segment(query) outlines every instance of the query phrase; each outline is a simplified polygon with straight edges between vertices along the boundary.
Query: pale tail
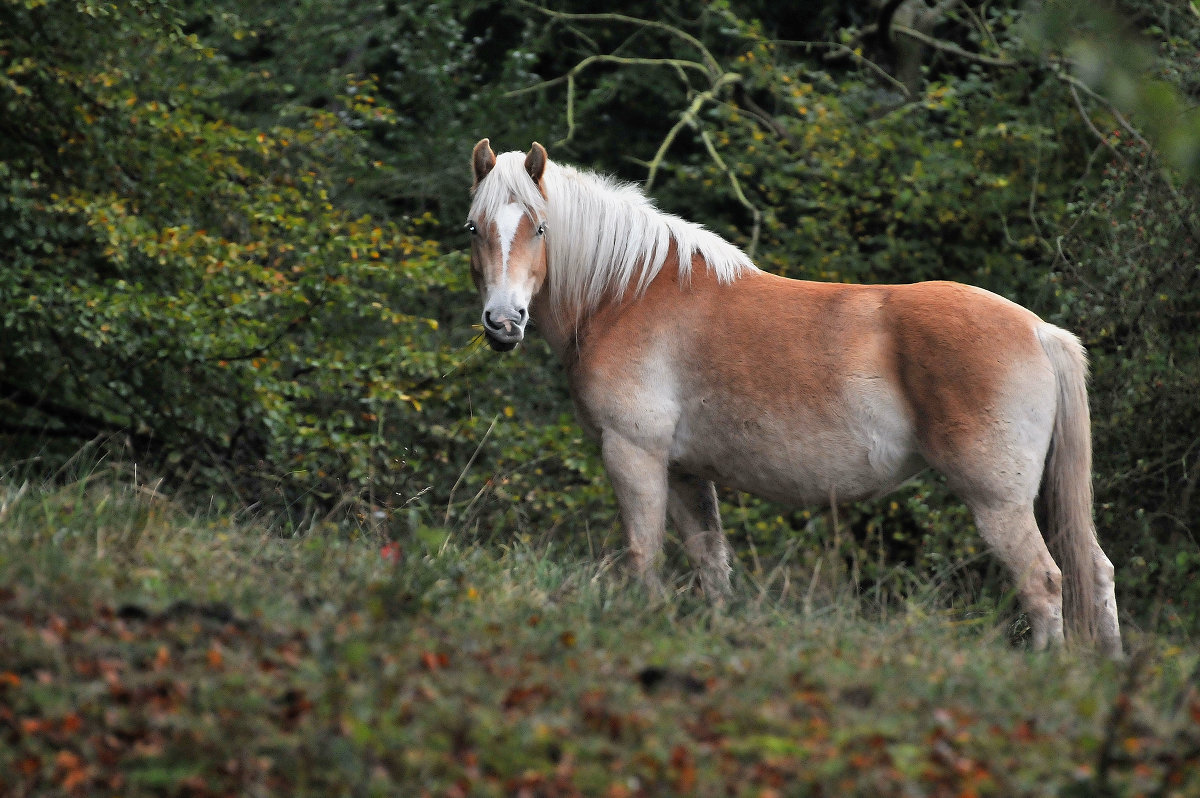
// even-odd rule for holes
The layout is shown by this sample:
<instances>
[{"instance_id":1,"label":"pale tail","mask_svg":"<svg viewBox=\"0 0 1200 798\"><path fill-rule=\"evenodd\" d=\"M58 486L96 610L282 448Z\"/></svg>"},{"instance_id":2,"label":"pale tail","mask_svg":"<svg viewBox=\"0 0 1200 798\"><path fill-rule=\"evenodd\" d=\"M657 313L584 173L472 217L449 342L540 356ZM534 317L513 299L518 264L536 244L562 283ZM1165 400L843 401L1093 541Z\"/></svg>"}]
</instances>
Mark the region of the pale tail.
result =
<instances>
[{"instance_id":1,"label":"pale tail","mask_svg":"<svg viewBox=\"0 0 1200 798\"><path fill-rule=\"evenodd\" d=\"M1092 459L1087 387L1087 362L1085 349L1073 334L1048 324L1038 327L1038 337L1051 362L1057 381L1057 405L1050 449L1043 478L1040 501L1044 516L1043 532L1048 547L1063 573L1064 621L1069 635L1076 640L1096 645L1113 655L1120 655L1120 640L1113 589L1112 566L1099 547L1093 518Z\"/></svg>"}]
</instances>

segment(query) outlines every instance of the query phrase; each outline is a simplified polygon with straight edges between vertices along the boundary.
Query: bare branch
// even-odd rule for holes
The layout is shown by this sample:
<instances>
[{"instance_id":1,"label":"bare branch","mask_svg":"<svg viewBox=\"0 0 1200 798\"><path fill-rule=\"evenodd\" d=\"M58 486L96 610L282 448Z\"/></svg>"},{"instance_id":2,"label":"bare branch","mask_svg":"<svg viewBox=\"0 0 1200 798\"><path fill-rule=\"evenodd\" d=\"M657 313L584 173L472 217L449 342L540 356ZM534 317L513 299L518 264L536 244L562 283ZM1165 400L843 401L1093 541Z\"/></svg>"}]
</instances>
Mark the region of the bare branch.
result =
<instances>
[{"instance_id":1,"label":"bare branch","mask_svg":"<svg viewBox=\"0 0 1200 798\"><path fill-rule=\"evenodd\" d=\"M773 40L773 44L788 46L796 46L808 48L826 48L830 50L824 57L827 61L836 58L850 58L860 65L869 69L902 93L907 100L912 100L912 95L907 87L879 65L865 57L855 49L846 44L837 42L819 41Z\"/></svg>"},{"instance_id":2,"label":"bare branch","mask_svg":"<svg viewBox=\"0 0 1200 798\"><path fill-rule=\"evenodd\" d=\"M765 109L758 105L746 91L743 82L739 81L733 85L733 99L742 110L771 131L786 143L793 150L799 149L799 145L794 136L771 114Z\"/></svg>"},{"instance_id":3,"label":"bare branch","mask_svg":"<svg viewBox=\"0 0 1200 798\"><path fill-rule=\"evenodd\" d=\"M715 100L718 93L726 84L740 80L740 76L733 73L726 73L719 78L709 90L698 93L694 96L689 106L681 115L679 120L671 129L660 145L655 155L648 165L649 174L643 185L644 189L648 192L652 189L655 178L668 149L684 126L691 126L699 130L699 120L697 115L705 104Z\"/></svg>"},{"instance_id":4,"label":"bare branch","mask_svg":"<svg viewBox=\"0 0 1200 798\"><path fill-rule=\"evenodd\" d=\"M545 8L527 0L517 0L519 4L557 20L594 21L615 21L661 30L688 43L699 52L709 73L715 78L723 72L718 61L704 45L697 38L670 24L655 20L650 20L617 13L576 13L560 12Z\"/></svg>"},{"instance_id":5,"label":"bare branch","mask_svg":"<svg viewBox=\"0 0 1200 798\"><path fill-rule=\"evenodd\" d=\"M1107 99L1090 88L1086 83L1062 70L1058 64L1051 63L1051 71L1060 79L1081 90L1093 99L1101 103L1105 108L1127 132L1140 144L1148 149L1152 149L1148 142Z\"/></svg>"},{"instance_id":6,"label":"bare branch","mask_svg":"<svg viewBox=\"0 0 1200 798\"><path fill-rule=\"evenodd\" d=\"M911 27L893 23L892 30L898 33L914 39L938 50L949 53L961 58L992 66L1010 68L1021 66L1022 62L1010 59L994 57L968 51L952 43L938 39Z\"/></svg>"},{"instance_id":7,"label":"bare branch","mask_svg":"<svg viewBox=\"0 0 1200 798\"><path fill-rule=\"evenodd\" d=\"M556 78L552 78L535 84L506 92L503 96L509 98L547 89L565 81L569 81L585 69L597 63L611 63L621 65L660 66L669 66L681 71L688 69L697 70L707 77L709 72L699 63L680 59L624 57L608 54L597 54L588 57L574 66L569 72Z\"/></svg>"},{"instance_id":8,"label":"bare branch","mask_svg":"<svg viewBox=\"0 0 1200 798\"><path fill-rule=\"evenodd\" d=\"M705 103L713 98L712 92L703 92L696 95L687 109L681 114L679 119L668 132L660 144L654 156L646 165L648 172L642 188L648 193L652 190L658 171L662 164L667 152L683 128L694 124L695 116Z\"/></svg>"},{"instance_id":9,"label":"bare branch","mask_svg":"<svg viewBox=\"0 0 1200 798\"><path fill-rule=\"evenodd\" d=\"M990 27L980 14L977 13L966 0L962 0L960 4L975 25L978 31L987 38L993 48L997 50L1001 49L1000 45Z\"/></svg>"},{"instance_id":10,"label":"bare branch","mask_svg":"<svg viewBox=\"0 0 1200 798\"><path fill-rule=\"evenodd\" d=\"M646 192L651 190L668 152L684 128L691 127L701 139L710 158L717 168L727 176L735 197L753 216L753 226L747 254L753 259L760 234L762 213L746 196L737 175L722 158L700 119L699 113L707 104L723 102L721 95L732 85L736 85L743 79L740 74L725 70L707 48L695 37L668 23L613 13L581 14L552 11L525 0L517 0L522 5L559 21L615 21L638 26L642 29L662 31L685 42L699 52L702 61L673 58L647 58L620 56L613 53L592 55L585 58L560 77L508 93L509 97L547 88L565 81L567 85L567 135L559 144L572 140L576 129L575 110L576 77L590 66L603 63L625 66L667 66L673 68L689 91L689 103L659 145L653 158L644 165L648 173L643 185ZM767 114L751 104L751 116L790 141L787 131ZM697 71L707 79L708 88L694 93L688 75Z\"/></svg>"},{"instance_id":11,"label":"bare branch","mask_svg":"<svg viewBox=\"0 0 1200 798\"><path fill-rule=\"evenodd\" d=\"M682 75L685 67L699 68L704 74L708 73L697 63L674 59L629 58L610 55L600 54L588 57L571 69L565 77L567 84L567 106L566 111L568 128L567 135L555 144L561 145L572 140L575 130L575 92L576 76L585 69L595 63L611 63L628 66L648 65L657 66L670 66L674 68Z\"/></svg>"},{"instance_id":12,"label":"bare branch","mask_svg":"<svg viewBox=\"0 0 1200 798\"><path fill-rule=\"evenodd\" d=\"M701 128L697 130L714 164L726 174L737 199L752 214L753 222L750 242L745 253L753 260L756 254L756 250L760 234L762 213L756 206L747 199L735 172L730 168L720 156L707 132Z\"/></svg>"},{"instance_id":13,"label":"bare branch","mask_svg":"<svg viewBox=\"0 0 1200 798\"><path fill-rule=\"evenodd\" d=\"M1073 98L1080 116L1085 124L1102 145L1106 147L1122 160L1126 160L1123 154L1113 146L1106 136L1095 126L1088 112L1085 108L1079 95L1076 86L1072 83L1067 81L1067 87Z\"/></svg>"}]
</instances>

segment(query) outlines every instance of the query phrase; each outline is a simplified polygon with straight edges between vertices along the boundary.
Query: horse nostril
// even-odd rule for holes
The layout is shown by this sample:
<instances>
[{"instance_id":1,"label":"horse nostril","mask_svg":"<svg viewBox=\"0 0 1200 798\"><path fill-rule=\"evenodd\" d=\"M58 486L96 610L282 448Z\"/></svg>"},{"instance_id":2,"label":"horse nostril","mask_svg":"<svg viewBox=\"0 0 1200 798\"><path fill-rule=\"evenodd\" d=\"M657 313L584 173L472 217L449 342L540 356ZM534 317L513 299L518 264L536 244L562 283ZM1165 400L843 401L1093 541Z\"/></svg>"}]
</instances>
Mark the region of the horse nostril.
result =
<instances>
[{"instance_id":1,"label":"horse nostril","mask_svg":"<svg viewBox=\"0 0 1200 798\"><path fill-rule=\"evenodd\" d=\"M486 329L495 332L511 332L514 325L518 328L523 327L528 317L528 311L524 308L513 311L507 310L501 311L494 315L490 310L484 310L483 315L483 322Z\"/></svg>"}]
</instances>

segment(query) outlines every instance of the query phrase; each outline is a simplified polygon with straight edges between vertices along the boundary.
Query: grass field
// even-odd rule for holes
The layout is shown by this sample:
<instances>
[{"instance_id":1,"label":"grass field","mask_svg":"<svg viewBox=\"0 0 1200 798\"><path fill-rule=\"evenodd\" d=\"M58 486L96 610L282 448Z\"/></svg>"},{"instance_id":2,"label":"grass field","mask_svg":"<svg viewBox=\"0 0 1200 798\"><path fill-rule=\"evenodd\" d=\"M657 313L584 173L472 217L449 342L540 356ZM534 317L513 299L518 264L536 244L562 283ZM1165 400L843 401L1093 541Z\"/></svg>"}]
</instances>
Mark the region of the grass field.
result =
<instances>
[{"instance_id":1,"label":"grass field","mask_svg":"<svg viewBox=\"0 0 1200 798\"><path fill-rule=\"evenodd\" d=\"M1129 632L1129 660L1115 664L1083 654L1032 654L1010 644L1005 613L951 613L933 587L907 602L876 607L844 590L828 589L802 570L738 574L738 598L716 610L686 591L657 606L623 579L614 552L592 559L545 544L484 547L445 542L397 544L316 525L284 530L267 518L191 516L118 470L97 469L63 487L0 482L0 795L625 796L1200 795L1200 653L1194 643Z\"/></svg>"}]
</instances>

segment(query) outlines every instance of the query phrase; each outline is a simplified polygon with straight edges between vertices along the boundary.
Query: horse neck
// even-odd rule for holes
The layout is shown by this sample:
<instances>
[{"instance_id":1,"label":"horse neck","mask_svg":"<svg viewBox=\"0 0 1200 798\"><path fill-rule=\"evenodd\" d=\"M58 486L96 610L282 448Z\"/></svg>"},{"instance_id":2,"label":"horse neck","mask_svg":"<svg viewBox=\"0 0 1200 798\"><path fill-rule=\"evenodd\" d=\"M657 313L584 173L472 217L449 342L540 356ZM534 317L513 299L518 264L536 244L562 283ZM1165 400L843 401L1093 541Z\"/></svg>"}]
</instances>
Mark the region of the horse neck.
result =
<instances>
[{"instance_id":1,"label":"horse neck","mask_svg":"<svg viewBox=\"0 0 1200 798\"><path fill-rule=\"evenodd\" d=\"M541 289L531 301L530 314L539 331L562 362L573 363L586 340L593 321L599 319L601 324L610 324L631 303L642 301L646 298L636 292L636 280L621 293L609 293L593 307L579 313L559 305L550 288L551 280L545 279ZM664 264L647 289L646 294L654 292L654 286L663 283L670 285L679 283L679 266L677 246L673 241ZM690 286L695 278L706 282L710 277L707 267L697 255L687 282ZM553 263L547 263L548 269L553 269Z\"/></svg>"},{"instance_id":2,"label":"horse neck","mask_svg":"<svg viewBox=\"0 0 1200 798\"><path fill-rule=\"evenodd\" d=\"M575 346L576 334L579 325L572 317L560 312L550 296L549 280L545 280L541 289L533 298L530 308L530 315L543 337L560 360L565 360L569 350Z\"/></svg>"}]
</instances>

